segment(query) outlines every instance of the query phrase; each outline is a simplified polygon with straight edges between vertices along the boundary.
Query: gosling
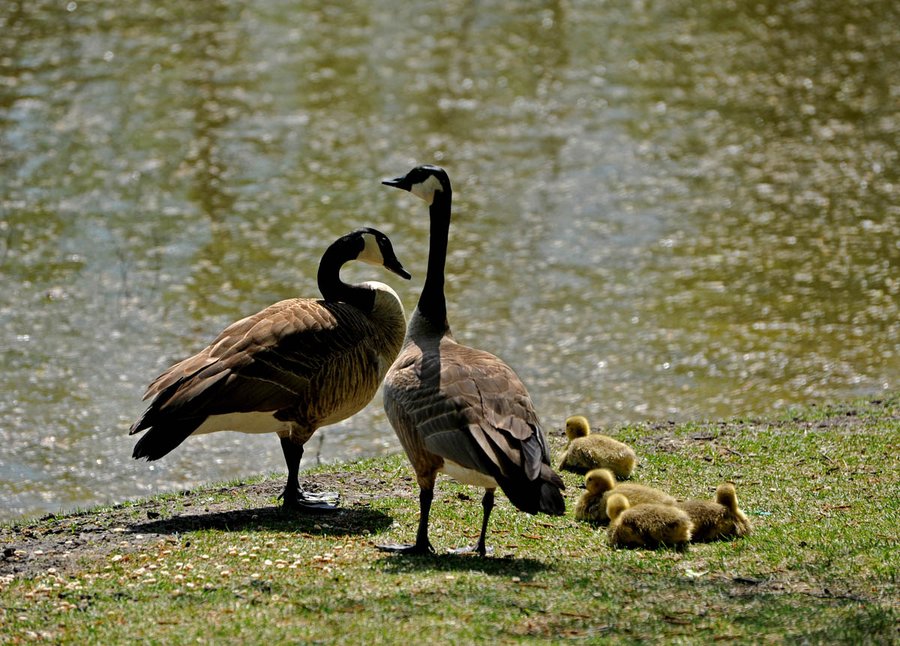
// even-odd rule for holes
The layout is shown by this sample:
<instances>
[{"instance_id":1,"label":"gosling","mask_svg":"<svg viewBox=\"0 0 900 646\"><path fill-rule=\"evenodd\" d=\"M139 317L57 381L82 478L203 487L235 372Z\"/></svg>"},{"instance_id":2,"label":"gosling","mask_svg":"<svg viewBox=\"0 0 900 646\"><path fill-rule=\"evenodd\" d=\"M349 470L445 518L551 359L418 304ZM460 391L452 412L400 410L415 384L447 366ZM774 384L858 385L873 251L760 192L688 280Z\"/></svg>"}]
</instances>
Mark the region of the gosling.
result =
<instances>
[{"instance_id":1,"label":"gosling","mask_svg":"<svg viewBox=\"0 0 900 646\"><path fill-rule=\"evenodd\" d=\"M608 523L607 505L609 497L614 493L623 494L634 506L649 503L665 505L675 505L677 501L674 497L660 490L647 486L634 483L617 484L614 474L608 468L590 470L585 477L585 484L587 491L582 495L575 508L575 519L600 524Z\"/></svg>"},{"instance_id":2,"label":"gosling","mask_svg":"<svg viewBox=\"0 0 900 646\"><path fill-rule=\"evenodd\" d=\"M691 539L693 524L687 513L676 506L656 504L643 504L631 506L628 499L619 493L614 493L609 498L607 505L607 514L611 520L608 530L608 542L612 547L654 549L660 547L684 548Z\"/></svg>"},{"instance_id":3,"label":"gosling","mask_svg":"<svg viewBox=\"0 0 900 646\"><path fill-rule=\"evenodd\" d=\"M631 447L609 436L600 434L591 434L588 420L582 416L572 416L566 419L566 433L568 441L558 468L581 473L597 468L608 468L618 477L624 479L630 477L636 464L636 455Z\"/></svg>"},{"instance_id":4,"label":"gosling","mask_svg":"<svg viewBox=\"0 0 900 646\"><path fill-rule=\"evenodd\" d=\"M705 542L747 536L752 529L749 519L739 508L735 488L731 483L723 483L717 488L715 501L689 499L676 504L689 515L694 525L692 541L697 542Z\"/></svg>"}]
</instances>

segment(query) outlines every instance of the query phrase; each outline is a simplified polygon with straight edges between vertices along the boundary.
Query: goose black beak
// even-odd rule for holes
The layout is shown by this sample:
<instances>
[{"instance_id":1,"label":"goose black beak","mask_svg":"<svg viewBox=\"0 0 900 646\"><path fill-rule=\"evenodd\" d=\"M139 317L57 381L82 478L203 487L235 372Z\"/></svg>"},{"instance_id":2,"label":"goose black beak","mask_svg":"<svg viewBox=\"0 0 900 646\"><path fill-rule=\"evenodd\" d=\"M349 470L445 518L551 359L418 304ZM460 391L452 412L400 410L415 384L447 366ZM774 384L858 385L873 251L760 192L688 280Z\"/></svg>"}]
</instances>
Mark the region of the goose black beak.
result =
<instances>
[{"instance_id":1,"label":"goose black beak","mask_svg":"<svg viewBox=\"0 0 900 646\"><path fill-rule=\"evenodd\" d=\"M411 190L411 184L408 179L404 176L391 179L382 180L382 184L396 188L399 188L407 191Z\"/></svg>"},{"instance_id":2,"label":"goose black beak","mask_svg":"<svg viewBox=\"0 0 900 646\"><path fill-rule=\"evenodd\" d=\"M396 258L391 259L386 259L384 265L385 268L403 278L407 280L411 279L411 274L406 271L401 264Z\"/></svg>"}]
</instances>

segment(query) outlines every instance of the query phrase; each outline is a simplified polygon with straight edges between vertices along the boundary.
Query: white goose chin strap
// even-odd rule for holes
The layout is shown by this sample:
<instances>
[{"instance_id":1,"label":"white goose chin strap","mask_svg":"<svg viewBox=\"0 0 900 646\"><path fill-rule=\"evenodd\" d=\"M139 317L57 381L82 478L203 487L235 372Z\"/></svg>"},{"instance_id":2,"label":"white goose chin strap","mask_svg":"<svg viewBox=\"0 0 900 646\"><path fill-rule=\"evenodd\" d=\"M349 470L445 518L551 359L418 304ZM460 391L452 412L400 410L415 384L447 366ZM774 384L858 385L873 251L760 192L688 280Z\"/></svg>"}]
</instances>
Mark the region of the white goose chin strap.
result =
<instances>
[{"instance_id":1,"label":"white goose chin strap","mask_svg":"<svg viewBox=\"0 0 900 646\"><path fill-rule=\"evenodd\" d=\"M378 242L373 234L366 233L362 235L364 242L364 248L357 257L357 260L376 265L383 265L384 259Z\"/></svg>"},{"instance_id":2,"label":"white goose chin strap","mask_svg":"<svg viewBox=\"0 0 900 646\"><path fill-rule=\"evenodd\" d=\"M410 192L426 202L429 206L433 203L435 192L443 190L439 179L434 175L430 175L424 181L411 186Z\"/></svg>"}]
</instances>

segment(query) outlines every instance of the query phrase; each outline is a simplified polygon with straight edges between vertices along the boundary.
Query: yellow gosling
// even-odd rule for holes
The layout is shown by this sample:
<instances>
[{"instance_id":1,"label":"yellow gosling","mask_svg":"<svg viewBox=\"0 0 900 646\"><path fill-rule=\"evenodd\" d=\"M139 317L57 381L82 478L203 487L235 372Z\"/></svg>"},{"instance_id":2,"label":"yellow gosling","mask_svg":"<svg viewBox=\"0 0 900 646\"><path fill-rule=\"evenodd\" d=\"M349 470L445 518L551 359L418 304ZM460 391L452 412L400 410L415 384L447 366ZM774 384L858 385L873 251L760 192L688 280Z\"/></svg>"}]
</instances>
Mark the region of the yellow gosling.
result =
<instances>
[{"instance_id":1,"label":"yellow gosling","mask_svg":"<svg viewBox=\"0 0 900 646\"><path fill-rule=\"evenodd\" d=\"M684 547L691 539L693 525L687 513L675 506L648 503L631 507L627 498L621 494L613 493L609 498L607 505L607 513L611 521L607 531L609 544L614 547L635 548Z\"/></svg>"},{"instance_id":2,"label":"yellow gosling","mask_svg":"<svg viewBox=\"0 0 900 646\"><path fill-rule=\"evenodd\" d=\"M600 524L608 523L607 505L609 497L614 493L622 494L631 502L632 506L649 503L667 505L675 505L677 501L674 497L658 489L635 483L627 483L617 484L615 476L608 468L590 470L586 475L585 480L586 492L582 495L575 508L575 519Z\"/></svg>"},{"instance_id":3,"label":"yellow gosling","mask_svg":"<svg viewBox=\"0 0 900 646\"><path fill-rule=\"evenodd\" d=\"M747 536L752 530L750 522L746 515L739 509L735 488L731 483L723 483L717 488L715 501L709 500L697 500L693 499L680 502L676 505L689 515L694 525L692 541L697 542L703 542Z\"/></svg>"},{"instance_id":4,"label":"yellow gosling","mask_svg":"<svg viewBox=\"0 0 900 646\"><path fill-rule=\"evenodd\" d=\"M558 468L581 473L597 468L608 468L619 478L629 478L633 471L637 460L634 450L626 444L606 435L591 433L588 420L583 416L572 416L566 419L566 434L569 439Z\"/></svg>"}]
</instances>

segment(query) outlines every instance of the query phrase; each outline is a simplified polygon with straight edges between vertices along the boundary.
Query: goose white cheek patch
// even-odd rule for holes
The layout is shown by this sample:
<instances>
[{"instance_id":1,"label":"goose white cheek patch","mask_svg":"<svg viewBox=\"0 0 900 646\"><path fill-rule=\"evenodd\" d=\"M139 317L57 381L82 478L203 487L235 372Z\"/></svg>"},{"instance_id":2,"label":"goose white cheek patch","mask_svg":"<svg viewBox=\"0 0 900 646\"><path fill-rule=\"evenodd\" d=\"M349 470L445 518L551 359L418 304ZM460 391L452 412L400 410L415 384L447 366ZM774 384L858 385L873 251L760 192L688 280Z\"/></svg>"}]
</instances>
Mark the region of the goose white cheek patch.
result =
<instances>
[{"instance_id":1,"label":"goose white cheek patch","mask_svg":"<svg viewBox=\"0 0 900 646\"><path fill-rule=\"evenodd\" d=\"M384 259L381 250L377 241L372 234L366 234L363 236L364 242L364 247L357 258L357 260L366 262L377 265L380 265L384 263Z\"/></svg>"},{"instance_id":2,"label":"goose white cheek patch","mask_svg":"<svg viewBox=\"0 0 900 646\"><path fill-rule=\"evenodd\" d=\"M433 175L429 175L427 179L422 182L412 185L409 191L426 202L430 206L434 199L435 192L442 190L441 184L437 177Z\"/></svg>"}]
</instances>

